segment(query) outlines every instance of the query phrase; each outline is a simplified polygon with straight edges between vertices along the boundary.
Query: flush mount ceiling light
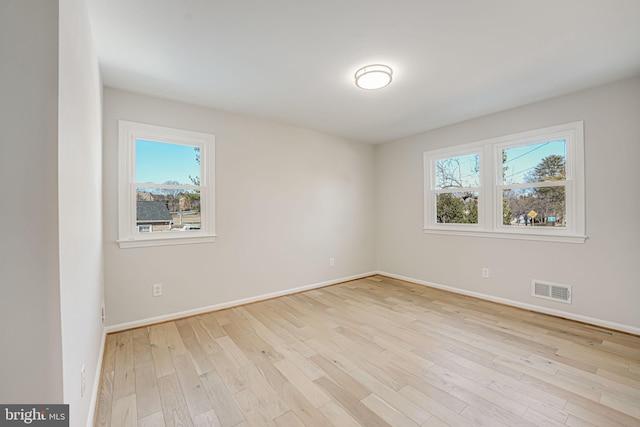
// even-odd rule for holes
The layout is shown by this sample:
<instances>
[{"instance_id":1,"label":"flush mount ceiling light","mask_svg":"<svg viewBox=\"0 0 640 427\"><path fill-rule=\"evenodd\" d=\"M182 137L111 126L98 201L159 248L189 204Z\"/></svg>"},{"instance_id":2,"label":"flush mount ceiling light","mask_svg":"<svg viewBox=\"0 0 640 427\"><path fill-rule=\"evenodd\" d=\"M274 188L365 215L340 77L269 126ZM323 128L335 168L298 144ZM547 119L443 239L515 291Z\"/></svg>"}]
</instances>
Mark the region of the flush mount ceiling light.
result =
<instances>
[{"instance_id":1,"label":"flush mount ceiling light","mask_svg":"<svg viewBox=\"0 0 640 427\"><path fill-rule=\"evenodd\" d=\"M368 90L375 89L379 89L385 87L391 83L393 71L390 67L380 64L373 64L360 68L355 74L355 84L360 88Z\"/></svg>"}]
</instances>

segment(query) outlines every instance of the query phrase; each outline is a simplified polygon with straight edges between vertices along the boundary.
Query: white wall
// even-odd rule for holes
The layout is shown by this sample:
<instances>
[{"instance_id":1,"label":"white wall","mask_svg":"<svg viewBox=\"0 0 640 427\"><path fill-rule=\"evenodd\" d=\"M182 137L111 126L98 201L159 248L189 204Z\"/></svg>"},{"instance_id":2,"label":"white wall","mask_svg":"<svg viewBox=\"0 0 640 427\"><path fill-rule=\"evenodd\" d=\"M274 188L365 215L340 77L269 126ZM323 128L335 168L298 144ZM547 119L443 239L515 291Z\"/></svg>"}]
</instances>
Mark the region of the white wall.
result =
<instances>
[{"instance_id":1,"label":"white wall","mask_svg":"<svg viewBox=\"0 0 640 427\"><path fill-rule=\"evenodd\" d=\"M34 0L0 1L0 138L0 181L2 185L0 207L3 217L3 230L0 242L0 357L0 403L63 403L58 255L58 189L57 148L58 118L57 114L58 86L58 2Z\"/></svg>"},{"instance_id":2,"label":"white wall","mask_svg":"<svg viewBox=\"0 0 640 427\"><path fill-rule=\"evenodd\" d=\"M571 314L575 317L590 319L640 333L640 283L636 269L640 260L640 201L636 187L640 181L640 77L529 105L443 128L379 146L377 150L377 218L376 227L378 267L382 271L475 293ZM583 119L585 131L587 229L588 241L584 244L570 244L423 234L423 151L465 143ZM573 285L573 305L568 305L531 297L531 282L533 278ZM490 267L491 279L481 279L481 267Z\"/></svg>"},{"instance_id":3,"label":"white wall","mask_svg":"<svg viewBox=\"0 0 640 427\"><path fill-rule=\"evenodd\" d=\"M106 88L104 94L104 160L105 286L108 325L116 325L282 291L364 273L375 270L374 209L374 147L310 131L165 100L143 96ZM164 247L120 249L117 245L117 123L120 119L210 133L216 135L216 231L219 237L215 243ZM151 298L152 283L164 283L164 297ZM337 265L329 267L329 257L334 257Z\"/></svg>"},{"instance_id":4,"label":"white wall","mask_svg":"<svg viewBox=\"0 0 640 427\"><path fill-rule=\"evenodd\" d=\"M103 296L102 184L101 84L86 0L60 0L59 65L59 110L58 177L60 285L60 300L62 324L63 379L64 401L70 405L72 426L85 425L93 415L90 410L93 389L98 385L100 369L99 364L103 329L101 318L101 307ZM84 364L86 373L85 394L81 397L81 383L80 370Z\"/></svg>"}]
</instances>

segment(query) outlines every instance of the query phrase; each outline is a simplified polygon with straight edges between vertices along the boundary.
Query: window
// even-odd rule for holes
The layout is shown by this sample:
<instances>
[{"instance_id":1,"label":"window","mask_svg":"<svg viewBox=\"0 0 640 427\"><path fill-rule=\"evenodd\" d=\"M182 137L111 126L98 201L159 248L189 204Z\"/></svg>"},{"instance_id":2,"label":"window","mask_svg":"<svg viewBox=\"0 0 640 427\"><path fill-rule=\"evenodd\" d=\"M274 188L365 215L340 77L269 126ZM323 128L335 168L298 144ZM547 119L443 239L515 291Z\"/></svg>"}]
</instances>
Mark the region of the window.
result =
<instances>
[{"instance_id":1,"label":"window","mask_svg":"<svg viewBox=\"0 0 640 427\"><path fill-rule=\"evenodd\" d=\"M425 181L425 232L582 243L585 239L583 122L575 122L567 124L424 153Z\"/></svg>"},{"instance_id":2,"label":"window","mask_svg":"<svg viewBox=\"0 0 640 427\"><path fill-rule=\"evenodd\" d=\"M214 223L214 135L124 121L119 121L119 242L120 248L208 242L215 240Z\"/></svg>"},{"instance_id":3,"label":"window","mask_svg":"<svg viewBox=\"0 0 640 427\"><path fill-rule=\"evenodd\" d=\"M434 191L436 216L435 221L439 224L478 224L478 205L480 186L480 175L479 171L480 159L480 153L476 152L454 156L434 159L435 187Z\"/></svg>"},{"instance_id":4,"label":"window","mask_svg":"<svg viewBox=\"0 0 640 427\"><path fill-rule=\"evenodd\" d=\"M152 231L151 227L153 227L149 224L145 224L147 225L138 225L138 232L150 232Z\"/></svg>"}]
</instances>

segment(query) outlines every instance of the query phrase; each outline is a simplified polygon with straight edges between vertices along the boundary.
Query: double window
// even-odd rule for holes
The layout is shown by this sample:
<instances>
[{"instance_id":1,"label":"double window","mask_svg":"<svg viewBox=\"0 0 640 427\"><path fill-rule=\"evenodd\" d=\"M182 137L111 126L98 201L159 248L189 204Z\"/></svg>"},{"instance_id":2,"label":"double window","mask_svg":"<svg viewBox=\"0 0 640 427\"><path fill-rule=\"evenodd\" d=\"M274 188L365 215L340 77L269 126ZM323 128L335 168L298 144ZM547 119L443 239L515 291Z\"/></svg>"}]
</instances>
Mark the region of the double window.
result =
<instances>
[{"instance_id":1,"label":"double window","mask_svg":"<svg viewBox=\"0 0 640 427\"><path fill-rule=\"evenodd\" d=\"M119 121L119 247L133 247L206 242L214 240L214 135L124 121Z\"/></svg>"},{"instance_id":2,"label":"double window","mask_svg":"<svg viewBox=\"0 0 640 427\"><path fill-rule=\"evenodd\" d=\"M424 153L425 181L425 232L542 240L550 240L581 243L585 241L584 161L583 122L576 122Z\"/></svg>"}]
</instances>

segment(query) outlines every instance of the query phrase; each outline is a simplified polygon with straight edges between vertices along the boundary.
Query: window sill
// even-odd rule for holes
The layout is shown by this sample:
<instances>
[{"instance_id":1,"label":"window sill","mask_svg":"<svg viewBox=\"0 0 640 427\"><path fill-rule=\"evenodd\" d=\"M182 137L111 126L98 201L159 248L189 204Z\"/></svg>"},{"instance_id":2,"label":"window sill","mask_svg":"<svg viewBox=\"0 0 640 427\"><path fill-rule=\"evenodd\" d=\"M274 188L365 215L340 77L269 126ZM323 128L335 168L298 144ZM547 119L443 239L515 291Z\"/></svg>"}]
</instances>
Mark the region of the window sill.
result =
<instances>
[{"instance_id":1,"label":"window sill","mask_svg":"<svg viewBox=\"0 0 640 427\"><path fill-rule=\"evenodd\" d=\"M210 243L215 242L217 235L201 235L199 236L180 236L164 237L141 239L118 240L117 243L121 249L145 247L183 245L188 244Z\"/></svg>"},{"instance_id":2,"label":"window sill","mask_svg":"<svg viewBox=\"0 0 640 427\"><path fill-rule=\"evenodd\" d=\"M536 234L532 233L512 233L492 231L460 230L425 228L422 230L427 234L450 235L475 237L505 239L519 240L540 241L563 243L582 244L587 240L588 236L566 235Z\"/></svg>"}]
</instances>

